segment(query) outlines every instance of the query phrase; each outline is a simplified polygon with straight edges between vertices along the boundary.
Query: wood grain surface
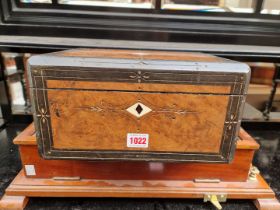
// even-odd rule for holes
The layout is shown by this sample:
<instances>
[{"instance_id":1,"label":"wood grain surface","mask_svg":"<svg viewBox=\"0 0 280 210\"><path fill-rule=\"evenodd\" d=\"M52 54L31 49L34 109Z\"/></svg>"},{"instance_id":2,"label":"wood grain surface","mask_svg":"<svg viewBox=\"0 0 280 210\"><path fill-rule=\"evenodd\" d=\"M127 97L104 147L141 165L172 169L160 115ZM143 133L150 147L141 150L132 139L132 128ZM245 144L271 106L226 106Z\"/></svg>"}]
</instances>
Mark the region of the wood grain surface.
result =
<instances>
[{"instance_id":1,"label":"wood grain surface","mask_svg":"<svg viewBox=\"0 0 280 210\"><path fill-rule=\"evenodd\" d=\"M189 94L155 93L92 91L58 90L48 90L48 98L51 120L51 124L53 139L53 148L58 149L93 150L128 150L151 151L176 152L193 153L197 152L204 153L219 153L221 144L225 118L229 99L229 95L199 95ZM149 144L147 148L131 148L127 147L127 133L140 133L149 135ZM137 102L141 102L152 110L152 111L139 119L125 110Z\"/></svg>"},{"instance_id":2,"label":"wood grain surface","mask_svg":"<svg viewBox=\"0 0 280 210\"><path fill-rule=\"evenodd\" d=\"M210 55L200 53L182 52L178 52L160 51L156 51L134 50L127 50L109 49L111 50L105 49L76 49L74 50L69 50L56 53L56 55L61 56L83 57L106 58L126 59L151 60L169 60L180 61L203 62L225 62L225 59Z\"/></svg>"},{"instance_id":3,"label":"wood grain surface","mask_svg":"<svg viewBox=\"0 0 280 210\"><path fill-rule=\"evenodd\" d=\"M255 200L254 203L258 210L279 210L280 208L280 204L277 198L276 197L274 198L268 199L262 198L264 199L260 198Z\"/></svg>"},{"instance_id":4,"label":"wood grain surface","mask_svg":"<svg viewBox=\"0 0 280 210\"><path fill-rule=\"evenodd\" d=\"M154 180L149 181L145 180L100 180L84 179L76 181L67 181L48 179L26 178L24 175L23 171L21 171L6 190L6 194L10 196L48 197L122 197L155 198L203 198L204 195L209 193L216 194L225 193L228 199L250 199L271 198L275 198L275 195L263 178L259 174L256 181L238 182L203 183L197 183L192 181Z\"/></svg>"},{"instance_id":5,"label":"wood grain surface","mask_svg":"<svg viewBox=\"0 0 280 210\"><path fill-rule=\"evenodd\" d=\"M23 166L28 165L34 165L36 174L28 177L41 178L66 177L76 177L92 179L110 179L121 180L125 179L136 180L140 179L147 180L186 180L203 179L201 180L215 179L223 181L246 181L247 179L254 152L254 150L249 150L245 149L241 150L237 149L234 159L231 164L211 163L174 163L152 162L115 161L94 161L72 160L45 160L39 156L36 146L21 145L19 149Z\"/></svg>"},{"instance_id":6,"label":"wood grain surface","mask_svg":"<svg viewBox=\"0 0 280 210\"><path fill-rule=\"evenodd\" d=\"M43 157L47 159L109 160L144 161L187 162L213 162L228 163L232 161L236 143L236 137L239 127L242 108L247 90L250 71L247 65L210 55L195 53L127 50L93 49L75 49L73 50L32 57L29 61L34 99L35 120L37 131L38 146ZM132 133L149 135L149 147L135 148L127 146L127 136ZM143 116L136 117L126 110L137 103L142 103L151 111Z\"/></svg>"},{"instance_id":7,"label":"wood grain surface","mask_svg":"<svg viewBox=\"0 0 280 210\"><path fill-rule=\"evenodd\" d=\"M196 93L200 94L204 93L215 94L230 94L231 86L226 84L222 85L202 85L180 84L168 84L142 83L131 83L109 82L101 82L89 81L59 80L55 80L49 79L45 82L47 83L47 88L52 89L66 89L89 90L117 90L122 91L120 90L127 91L145 91L158 92L165 93L163 92L176 93Z\"/></svg>"},{"instance_id":8,"label":"wood grain surface","mask_svg":"<svg viewBox=\"0 0 280 210\"><path fill-rule=\"evenodd\" d=\"M137 180L179 180L210 179L218 179L222 181L232 181L234 182L247 180L250 167L255 149L259 146L252 137L251 137L242 129L240 135L240 139L237 143L237 148L234 160L231 164L187 163L136 162L116 161L86 161L64 160L46 160L40 157L36 145L36 139L34 135L34 125L32 124L27 128L13 142L19 146L23 167L26 165L34 165L36 173L36 175L27 177L40 178L67 177L76 177L92 179Z\"/></svg>"},{"instance_id":9,"label":"wood grain surface","mask_svg":"<svg viewBox=\"0 0 280 210\"><path fill-rule=\"evenodd\" d=\"M35 130L34 123L32 123L24 129L13 141L14 144L19 145L37 145L35 133ZM260 145L242 128L240 128L238 139L236 147L238 149L248 149L255 150L259 149Z\"/></svg>"},{"instance_id":10,"label":"wood grain surface","mask_svg":"<svg viewBox=\"0 0 280 210\"><path fill-rule=\"evenodd\" d=\"M3 210L23 210L27 204L29 200L29 198L25 196L11 196L4 194L3 197L0 198L0 209Z\"/></svg>"}]
</instances>

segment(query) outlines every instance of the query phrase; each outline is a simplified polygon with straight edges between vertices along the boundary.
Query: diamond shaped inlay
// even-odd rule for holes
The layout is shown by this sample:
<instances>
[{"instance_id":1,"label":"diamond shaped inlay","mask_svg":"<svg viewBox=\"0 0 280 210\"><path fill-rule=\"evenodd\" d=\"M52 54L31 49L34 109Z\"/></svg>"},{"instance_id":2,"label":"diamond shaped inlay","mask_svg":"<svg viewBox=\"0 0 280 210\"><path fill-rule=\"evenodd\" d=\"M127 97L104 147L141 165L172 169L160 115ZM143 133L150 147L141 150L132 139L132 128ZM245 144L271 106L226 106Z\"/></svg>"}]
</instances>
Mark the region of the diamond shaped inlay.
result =
<instances>
[{"instance_id":1,"label":"diamond shaped inlay","mask_svg":"<svg viewBox=\"0 0 280 210\"><path fill-rule=\"evenodd\" d=\"M143 116L152 111L150 108L143 104L138 102L126 109L128 112L138 118L142 117Z\"/></svg>"},{"instance_id":2,"label":"diamond shaped inlay","mask_svg":"<svg viewBox=\"0 0 280 210\"><path fill-rule=\"evenodd\" d=\"M144 110L143 109L139 103L138 106L136 108L137 113L140 114L142 114L140 113Z\"/></svg>"}]
</instances>

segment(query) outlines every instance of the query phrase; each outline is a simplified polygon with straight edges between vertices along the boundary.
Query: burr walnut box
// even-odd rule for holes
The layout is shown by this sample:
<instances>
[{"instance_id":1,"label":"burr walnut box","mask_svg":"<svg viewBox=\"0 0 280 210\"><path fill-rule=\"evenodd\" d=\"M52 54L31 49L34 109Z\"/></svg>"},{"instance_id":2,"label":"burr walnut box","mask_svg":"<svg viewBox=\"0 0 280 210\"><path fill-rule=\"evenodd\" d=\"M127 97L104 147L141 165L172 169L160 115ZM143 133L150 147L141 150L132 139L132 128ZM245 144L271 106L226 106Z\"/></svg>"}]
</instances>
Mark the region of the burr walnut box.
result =
<instances>
[{"instance_id":1,"label":"burr walnut box","mask_svg":"<svg viewBox=\"0 0 280 210\"><path fill-rule=\"evenodd\" d=\"M37 140L40 153L46 159L114 160L177 162L181 161L206 162L229 162L233 159L242 111L246 95L250 73L249 67L245 64L205 54L177 52L91 49L76 49L61 52L34 56L29 59L29 69Z\"/></svg>"}]
</instances>

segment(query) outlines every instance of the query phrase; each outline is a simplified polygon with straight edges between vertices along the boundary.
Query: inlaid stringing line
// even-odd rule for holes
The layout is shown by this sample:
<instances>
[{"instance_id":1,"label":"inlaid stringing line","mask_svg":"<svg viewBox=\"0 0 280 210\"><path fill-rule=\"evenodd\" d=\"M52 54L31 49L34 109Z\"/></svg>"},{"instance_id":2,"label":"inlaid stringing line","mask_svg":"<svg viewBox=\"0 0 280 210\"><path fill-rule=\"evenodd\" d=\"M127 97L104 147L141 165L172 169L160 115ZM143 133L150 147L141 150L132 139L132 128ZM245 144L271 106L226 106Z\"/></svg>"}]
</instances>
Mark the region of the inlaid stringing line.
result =
<instances>
[{"instance_id":1,"label":"inlaid stringing line","mask_svg":"<svg viewBox=\"0 0 280 210\"><path fill-rule=\"evenodd\" d=\"M34 81L36 97L35 96L36 102L37 110L34 111L36 112L40 110L40 109L38 101L38 90L36 80L36 78L34 78ZM40 130L41 142L43 146L43 150L45 147L45 145L43 140L44 138L42 124L41 120L38 122L40 126Z\"/></svg>"},{"instance_id":2,"label":"inlaid stringing line","mask_svg":"<svg viewBox=\"0 0 280 210\"><path fill-rule=\"evenodd\" d=\"M41 75L42 83L44 91L42 92L45 106L46 119L47 129L47 133L50 140L51 138L51 142L48 143L51 143L52 141L52 139L50 131L50 127L49 125L50 121L47 119L48 115L47 115L49 110L47 108L46 96L45 95L47 91L46 92L44 80L43 70L41 70L40 74L41 72ZM51 149L51 145L49 145L50 148L48 149Z\"/></svg>"},{"instance_id":3,"label":"inlaid stringing line","mask_svg":"<svg viewBox=\"0 0 280 210\"><path fill-rule=\"evenodd\" d=\"M229 120L228 122L227 118L224 124L224 129L223 133L222 146L221 144L222 148L224 144L226 139L227 127L228 123L230 126L231 124L232 123L230 119ZM229 96L230 104L228 111L230 113L229 117L231 116L232 110L233 97L231 96ZM229 149L231 145L230 143L230 146L227 148ZM226 114L227 116L227 113Z\"/></svg>"},{"instance_id":4,"label":"inlaid stringing line","mask_svg":"<svg viewBox=\"0 0 280 210\"><path fill-rule=\"evenodd\" d=\"M236 75L235 77L233 85L233 88L232 92L235 93L236 83Z\"/></svg>"},{"instance_id":5,"label":"inlaid stringing line","mask_svg":"<svg viewBox=\"0 0 280 210\"><path fill-rule=\"evenodd\" d=\"M43 87L44 90L45 88L44 79L43 74L43 70L41 70L40 73ZM47 108L46 110L47 106L45 95L43 91L43 96L45 107L44 108L47 114Z\"/></svg>"}]
</instances>

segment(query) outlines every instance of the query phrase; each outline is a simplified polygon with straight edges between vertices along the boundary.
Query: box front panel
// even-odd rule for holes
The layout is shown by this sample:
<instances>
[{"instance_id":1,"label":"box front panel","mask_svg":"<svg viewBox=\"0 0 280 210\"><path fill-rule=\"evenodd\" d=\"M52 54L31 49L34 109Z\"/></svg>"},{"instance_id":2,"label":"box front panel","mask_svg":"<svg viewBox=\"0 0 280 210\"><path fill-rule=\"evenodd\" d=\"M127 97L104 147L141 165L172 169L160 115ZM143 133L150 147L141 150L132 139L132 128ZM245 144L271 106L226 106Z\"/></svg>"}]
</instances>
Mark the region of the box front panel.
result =
<instances>
[{"instance_id":1,"label":"box front panel","mask_svg":"<svg viewBox=\"0 0 280 210\"><path fill-rule=\"evenodd\" d=\"M53 148L61 150L132 150L139 151L197 153L213 153L218 154L220 150L229 97L228 95L191 94L187 93L138 92L112 91L96 91L74 90L48 90L47 93L50 112L52 135L53 133ZM128 138L128 134L145 134L149 139L138 139L132 146L129 142L136 140Z\"/></svg>"},{"instance_id":2,"label":"box front panel","mask_svg":"<svg viewBox=\"0 0 280 210\"><path fill-rule=\"evenodd\" d=\"M151 161L173 161L224 162L228 162L232 159L235 146L235 137L240 121L240 108L244 102L244 97L241 93L247 88L243 84L247 77L241 74L218 74L197 72L193 73L158 72L146 71L108 70L104 71L89 69L45 69L35 68L32 72L34 101L33 105L38 144L41 156L48 159L116 160Z\"/></svg>"}]
</instances>

